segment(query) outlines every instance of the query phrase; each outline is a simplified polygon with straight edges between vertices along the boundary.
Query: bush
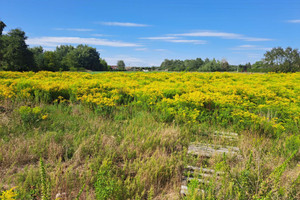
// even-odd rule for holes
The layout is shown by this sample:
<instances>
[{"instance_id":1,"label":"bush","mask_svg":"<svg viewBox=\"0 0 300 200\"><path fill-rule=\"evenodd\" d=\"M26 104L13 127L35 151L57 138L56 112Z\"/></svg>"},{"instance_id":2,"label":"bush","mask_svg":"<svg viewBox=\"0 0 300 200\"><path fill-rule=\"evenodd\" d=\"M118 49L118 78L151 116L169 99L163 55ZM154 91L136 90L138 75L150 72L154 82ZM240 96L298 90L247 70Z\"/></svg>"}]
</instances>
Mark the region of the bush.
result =
<instances>
[{"instance_id":1,"label":"bush","mask_svg":"<svg viewBox=\"0 0 300 200\"><path fill-rule=\"evenodd\" d=\"M21 106L18 110L19 116L20 114L21 119L24 124L28 124L31 125L39 122L39 121L47 119L48 115L39 107L38 106L33 108L26 106Z\"/></svg>"},{"instance_id":2,"label":"bush","mask_svg":"<svg viewBox=\"0 0 300 200\"><path fill-rule=\"evenodd\" d=\"M97 176L97 180L95 184L95 188L96 198L100 200L113 199L119 199L117 198L120 191L120 186L118 182L117 178L115 178L111 172L111 161L104 160L100 168Z\"/></svg>"}]
</instances>

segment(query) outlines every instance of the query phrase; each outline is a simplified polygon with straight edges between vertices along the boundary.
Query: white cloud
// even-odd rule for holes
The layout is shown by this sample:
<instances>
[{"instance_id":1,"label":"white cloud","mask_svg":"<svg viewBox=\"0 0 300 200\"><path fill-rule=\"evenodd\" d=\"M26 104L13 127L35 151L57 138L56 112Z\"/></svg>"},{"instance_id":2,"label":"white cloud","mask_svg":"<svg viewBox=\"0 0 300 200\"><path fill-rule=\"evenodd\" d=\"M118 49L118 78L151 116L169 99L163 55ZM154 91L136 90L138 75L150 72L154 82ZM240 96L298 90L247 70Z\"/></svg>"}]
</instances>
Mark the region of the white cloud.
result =
<instances>
[{"instance_id":1,"label":"white cloud","mask_svg":"<svg viewBox=\"0 0 300 200\"><path fill-rule=\"evenodd\" d=\"M247 41L270 41L274 39L265 38L262 38L248 37L243 37L240 39Z\"/></svg>"},{"instance_id":2,"label":"white cloud","mask_svg":"<svg viewBox=\"0 0 300 200\"><path fill-rule=\"evenodd\" d=\"M93 31L93 29L89 29L75 28L54 28L54 30L65 31L71 31L82 32L86 32Z\"/></svg>"},{"instance_id":3,"label":"white cloud","mask_svg":"<svg viewBox=\"0 0 300 200\"><path fill-rule=\"evenodd\" d=\"M253 48L258 46L255 45L241 45L237 47L244 48Z\"/></svg>"},{"instance_id":4,"label":"white cloud","mask_svg":"<svg viewBox=\"0 0 300 200\"><path fill-rule=\"evenodd\" d=\"M169 50L165 49L153 49L156 51L161 52L165 52Z\"/></svg>"},{"instance_id":5,"label":"white cloud","mask_svg":"<svg viewBox=\"0 0 300 200\"><path fill-rule=\"evenodd\" d=\"M157 40L167 40L176 39L179 37L166 36L162 36L160 37L143 37L139 39Z\"/></svg>"},{"instance_id":6,"label":"white cloud","mask_svg":"<svg viewBox=\"0 0 300 200\"><path fill-rule=\"evenodd\" d=\"M241 37L241 35L232 33L219 32L207 31L199 31L197 32L186 33L178 34L173 34L171 35L178 36L184 36L201 37L220 37L224 38L233 39L240 37Z\"/></svg>"},{"instance_id":7,"label":"white cloud","mask_svg":"<svg viewBox=\"0 0 300 200\"><path fill-rule=\"evenodd\" d=\"M119 60L123 60L125 62L126 66L148 66L148 63L143 60L143 59L130 56L126 55L118 55L116 56L104 58L110 66L111 65L116 65Z\"/></svg>"},{"instance_id":8,"label":"white cloud","mask_svg":"<svg viewBox=\"0 0 300 200\"><path fill-rule=\"evenodd\" d=\"M137 47L141 46L141 45L133 43L118 41L112 41L104 39L90 38L70 37L39 37L35 38L30 38L26 40L26 43L33 46L38 45L52 47L57 46L63 44L78 44L97 45L101 46L120 47Z\"/></svg>"},{"instance_id":9,"label":"white cloud","mask_svg":"<svg viewBox=\"0 0 300 200\"><path fill-rule=\"evenodd\" d=\"M203 40L192 40L180 39L179 37L169 36L160 36L156 37L143 37L139 39L155 40L159 40L167 42L178 43L185 43L202 44L206 44L207 42Z\"/></svg>"},{"instance_id":10,"label":"white cloud","mask_svg":"<svg viewBox=\"0 0 300 200\"><path fill-rule=\"evenodd\" d=\"M149 49L145 48L137 48L134 50L139 51L147 51Z\"/></svg>"},{"instance_id":11,"label":"white cloud","mask_svg":"<svg viewBox=\"0 0 300 200\"><path fill-rule=\"evenodd\" d=\"M126 22L99 22L99 24L110 26L115 26L130 27L147 27L151 25L143 24L134 23Z\"/></svg>"},{"instance_id":12,"label":"white cloud","mask_svg":"<svg viewBox=\"0 0 300 200\"><path fill-rule=\"evenodd\" d=\"M195 37L217 37L225 39L236 39L248 41L269 41L273 39L266 38L262 38L248 37L241 34L231 33L222 32L210 31L197 31L195 32L188 33L174 34L170 34L168 35L174 36L178 36Z\"/></svg>"},{"instance_id":13,"label":"white cloud","mask_svg":"<svg viewBox=\"0 0 300 200\"><path fill-rule=\"evenodd\" d=\"M91 34L91 36L98 37L105 37L110 35L100 34Z\"/></svg>"},{"instance_id":14,"label":"white cloud","mask_svg":"<svg viewBox=\"0 0 300 200\"><path fill-rule=\"evenodd\" d=\"M233 50L262 50L267 51L272 49L273 48L259 46L255 45L250 45L246 44L248 45L241 45L230 49Z\"/></svg>"},{"instance_id":15,"label":"white cloud","mask_svg":"<svg viewBox=\"0 0 300 200\"><path fill-rule=\"evenodd\" d=\"M260 54L250 53L246 55L250 58L254 58L257 59L262 57L262 55Z\"/></svg>"},{"instance_id":16,"label":"white cloud","mask_svg":"<svg viewBox=\"0 0 300 200\"><path fill-rule=\"evenodd\" d=\"M57 49L54 47L43 47L43 50L48 51L55 51Z\"/></svg>"},{"instance_id":17,"label":"white cloud","mask_svg":"<svg viewBox=\"0 0 300 200\"><path fill-rule=\"evenodd\" d=\"M293 20L289 20L286 22L291 23L300 23L300 19L297 19Z\"/></svg>"},{"instance_id":18,"label":"white cloud","mask_svg":"<svg viewBox=\"0 0 300 200\"><path fill-rule=\"evenodd\" d=\"M9 32L7 31L3 31L2 34L7 34Z\"/></svg>"},{"instance_id":19,"label":"white cloud","mask_svg":"<svg viewBox=\"0 0 300 200\"><path fill-rule=\"evenodd\" d=\"M203 40L189 40L181 39L177 39L175 40L166 40L164 41L175 43L185 43L200 44L206 44L207 42Z\"/></svg>"}]
</instances>

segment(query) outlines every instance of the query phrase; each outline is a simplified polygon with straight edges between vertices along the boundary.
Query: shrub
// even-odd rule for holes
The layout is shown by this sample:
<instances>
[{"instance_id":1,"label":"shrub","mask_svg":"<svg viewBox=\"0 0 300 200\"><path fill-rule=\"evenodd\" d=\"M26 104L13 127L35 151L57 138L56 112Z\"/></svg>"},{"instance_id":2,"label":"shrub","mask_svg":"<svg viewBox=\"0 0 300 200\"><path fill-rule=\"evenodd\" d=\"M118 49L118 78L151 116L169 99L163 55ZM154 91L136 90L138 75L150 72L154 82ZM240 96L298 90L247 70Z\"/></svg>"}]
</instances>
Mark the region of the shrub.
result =
<instances>
[{"instance_id":1,"label":"shrub","mask_svg":"<svg viewBox=\"0 0 300 200\"><path fill-rule=\"evenodd\" d=\"M48 115L46 114L45 113L40 107L36 107L32 108L27 106L21 106L18 110L18 112L23 123L31 125L36 123L42 120L43 120L47 119Z\"/></svg>"},{"instance_id":2,"label":"shrub","mask_svg":"<svg viewBox=\"0 0 300 200\"><path fill-rule=\"evenodd\" d=\"M120 191L120 187L117 178L114 177L112 172L111 171L111 161L105 160L104 160L100 168L97 176L97 180L95 184L95 188L96 198L100 200L113 199L117 199L118 195Z\"/></svg>"}]
</instances>

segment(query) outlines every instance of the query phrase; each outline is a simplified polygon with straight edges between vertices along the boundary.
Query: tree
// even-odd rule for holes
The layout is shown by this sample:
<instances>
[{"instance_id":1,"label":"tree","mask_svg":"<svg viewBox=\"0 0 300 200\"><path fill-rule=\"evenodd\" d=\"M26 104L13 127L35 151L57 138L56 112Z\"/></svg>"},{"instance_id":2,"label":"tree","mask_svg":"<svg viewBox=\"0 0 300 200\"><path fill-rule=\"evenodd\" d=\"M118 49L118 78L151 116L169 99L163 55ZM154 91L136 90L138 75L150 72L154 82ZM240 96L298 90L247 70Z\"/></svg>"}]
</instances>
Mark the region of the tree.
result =
<instances>
[{"instance_id":1,"label":"tree","mask_svg":"<svg viewBox=\"0 0 300 200\"><path fill-rule=\"evenodd\" d=\"M69 70L68 62L66 58L67 54L74 50L75 48L73 46L69 45L59 45L61 46L57 46L55 51L54 51L57 57L59 64L59 69L63 71L65 71Z\"/></svg>"},{"instance_id":2,"label":"tree","mask_svg":"<svg viewBox=\"0 0 300 200\"><path fill-rule=\"evenodd\" d=\"M44 64L44 52L43 47L39 46L37 47L30 48L28 49L32 52L34 60L34 65L36 69L36 71L43 70Z\"/></svg>"},{"instance_id":3,"label":"tree","mask_svg":"<svg viewBox=\"0 0 300 200\"><path fill-rule=\"evenodd\" d=\"M271 71L280 72L293 72L300 71L300 54L298 50L299 49L292 49L291 47L287 47L285 50L281 47L276 47L278 48L274 48L270 51L268 51L263 55L265 56L264 60L269 68L271 68Z\"/></svg>"},{"instance_id":4,"label":"tree","mask_svg":"<svg viewBox=\"0 0 300 200\"><path fill-rule=\"evenodd\" d=\"M1 36L3 31L6 26L6 24L2 21L0 21L0 36Z\"/></svg>"},{"instance_id":5,"label":"tree","mask_svg":"<svg viewBox=\"0 0 300 200\"><path fill-rule=\"evenodd\" d=\"M58 71L59 69L59 61L55 52L50 51L46 51L44 54L44 64L42 68L41 68L42 70L53 71Z\"/></svg>"},{"instance_id":6,"label":"tree","mask_svg":"<svg viewBox=\"0 0 300 200\"><path fill-rule=\"evenodd\" d=\"M3 55L3 51L2 48L3 50L2 33L3 31L6 26L6 24L2 21L0 21L0 70L1 68L1 61L3 56L2 53Z\"/></svg>"},{"instance_id":7,"label":"tree","mask_svg":"<svg viewBox=\"0 0 300 200\"><path fill-rule=\"evenodd\" d=\"M258 61L256 62L253 64L252 64L251 68L251 72L268 72L268 70L270 70L267 65L266 62L262 61Z\"/></svg>"},{"instance_id":8,"label":"tree","mask_svg":"<svg viewBox=\"0 0 300 200\"><path fill-rule=\"evenodd\" d=\"M4 70L17 71L30 71L28 70L37 71L34 67L33 53L29 50L27 44L26 46L25 40L28 38L25 36L25 32L19 29L13 29L5 35L1 36L1 39L3 43L4 47L1 49L2 59L0 64Z\"/></svg>"},{"instance_id":9,"label":"tree","mask_svg":"<svg viewBox=\"0 0 300 200\"><path fill-rule=\"evenodd\" d=\"M221 62L221 71L229 71L230 67L229 64L226 59L222 59Z\"/></svg>"},{"instance_id":10,"label":"tree","mask_svg":"<svg viewBox=\"0 0 300 200\"><path fill-rule=\"evenodd\" d=\"M78 45L75 49L69 52L68 53L64 59L65 59L65 62L68 67L73 70L81 70L86 69L94 71L102 71L102 69L99 60L99 54L96 50L95 48L90 47L86 45Z\"/></svg>"},{"instance_id":11,"label":"tree","mask_svg":"<svg viewBox=\"0 0 300 200\"><path fill-rule=\"evenodd\" d=\"M102 71L109 71L109 68L107 62L103 59L99 58L100 66L101 64Z\"/></svg>"},{"instance_id":12,"label":"tree","mask_svg":"<svg viewBox=\"0 0 300 200\"><path fill-rule=\"evenodd\" d=\"M118 69L120 71L125 71L125 64L123 60L119 60L117 63Z\"/></svg>"}]
</instances>

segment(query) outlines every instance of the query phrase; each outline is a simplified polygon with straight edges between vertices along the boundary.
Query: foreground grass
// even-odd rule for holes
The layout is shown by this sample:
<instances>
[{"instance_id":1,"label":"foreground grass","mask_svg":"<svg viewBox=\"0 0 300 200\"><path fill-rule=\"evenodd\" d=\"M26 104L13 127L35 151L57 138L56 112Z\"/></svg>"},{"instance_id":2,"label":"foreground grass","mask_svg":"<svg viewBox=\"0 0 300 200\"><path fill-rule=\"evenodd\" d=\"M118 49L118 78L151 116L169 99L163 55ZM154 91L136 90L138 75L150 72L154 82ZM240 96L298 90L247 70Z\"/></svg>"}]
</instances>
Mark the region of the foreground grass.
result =
<instances>
[{"instance_id":1,"label":"foreground grass","mask_svg":"<svg viewBox=\"0 0 300 200\"><path fill-rule=\"evenodd\" d=\"M41 118L31 118L19 112L23 103L1 102L0 133L0 191L16 187L17 199L40 199L45 196L49 199L54 199L59 196L63 199L124 199L180 199L179 193L182 170L190 161L200 166L207 161L187 156L186 150L189 142L194 141L218 143L218 139L210 138L209 134L220 127L213 126L208 122L194 125L174 122L166 123L157 117L160 113L149 111L135 107L120 108L109 115L100 114L81 104L35 104L27 103L27 107L40 107ZM300 140L299 135L288 135L273 139L264 137L250 131L242 133L242 139L235 143L242 151L242 160L237 161L233 158L215 157L207 163L227 173L222 178L222 188L216 191L214 185L208 186L196 185L197 188L201 188L208 192L206 196L195 194L187 198L192 199L259 199L263 198L278 199L299 199L299 184L300 158L299 154ZM288 163L283 162L294 153Z\"/></svg>"}]
</instances>

